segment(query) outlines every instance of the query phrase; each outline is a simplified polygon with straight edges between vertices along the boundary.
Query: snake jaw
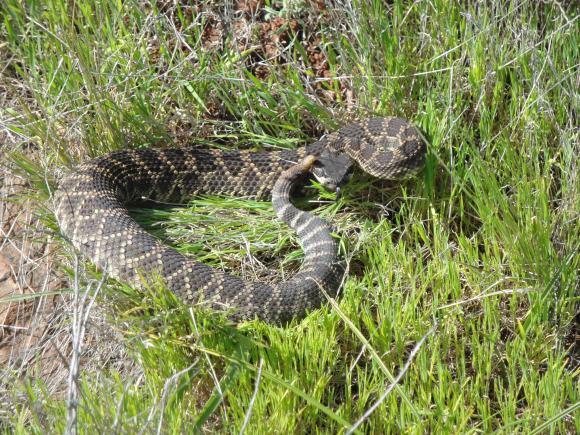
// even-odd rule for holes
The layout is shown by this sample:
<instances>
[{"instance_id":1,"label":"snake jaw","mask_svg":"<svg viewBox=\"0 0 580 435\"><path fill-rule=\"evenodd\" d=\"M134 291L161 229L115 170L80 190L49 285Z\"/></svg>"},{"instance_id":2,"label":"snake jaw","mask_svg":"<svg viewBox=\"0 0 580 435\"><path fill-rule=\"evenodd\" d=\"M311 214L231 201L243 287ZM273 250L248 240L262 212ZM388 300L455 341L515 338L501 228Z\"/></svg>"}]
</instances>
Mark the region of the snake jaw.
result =
<instances>
[{"instance_id":1,"label":"snake jaw","mask_svg":"<svg viewBox=\"0 0 580 435\"><path fill-rule=\"evenodd\" d=\"M335 152L329 150L325 150L320 155L316 157L312 165L311 173L313 174L317 181L329 190L339 192L340 187L350 180L353 168L353 160L347 154Z\"/></svg>"}]
</instances>

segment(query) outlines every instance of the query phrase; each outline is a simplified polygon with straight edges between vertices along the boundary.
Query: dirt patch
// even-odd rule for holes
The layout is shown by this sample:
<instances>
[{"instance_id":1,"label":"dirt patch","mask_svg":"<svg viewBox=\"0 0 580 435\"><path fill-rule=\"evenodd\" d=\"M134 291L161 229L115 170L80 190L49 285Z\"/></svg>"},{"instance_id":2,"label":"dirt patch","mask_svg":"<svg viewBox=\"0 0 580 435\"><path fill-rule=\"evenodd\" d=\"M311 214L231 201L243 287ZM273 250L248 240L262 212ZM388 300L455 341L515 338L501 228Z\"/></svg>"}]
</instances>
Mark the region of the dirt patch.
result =
<instances>
[{"instance_id":1,"label":"dirt patch","mask_svg":"<svg viewBox=\"0 0 580 435\"><path fill-rule=\"evenodd\" d=\"M323 1L296 3L272 2L268 5L262 0L236 0L231 8L219 7L210 2L183 2L166 0L157 3L158 10L171 20L176 35L187 32L188 26L196 25L202 28L201 45L204 50L218 53L227 50L240 53L240 58L244 67L261 80L267 79L278 66L291 64L304 74L304 78L318 95L330 102L337 99L336 91L343 98L349 89L345 80L338 80L338 89L330 89L328 84L334 75L323 47L324 42L317 30L321 22L332 22L331 12ZM155 41L151 41L150 59L154 65L159 59L159 48ZM191 51L191 47L181 43L179 48L184 51ZM185 39L177 37L175 42ZM295 50L292 46L299 46L299 50ZM296 56L297 52L307 54ZM160 72L167 68L163 65ZM170 46L171 51L176 47Z\"/></svg>"},{"instance_id":2,"label":"dirt patch","mask_svg":"<svg viewBox=\"0 0 580 435\"><path fill-rule=\"evenodd\" d=\"M35 347L44 334L44 328L39 328L40 324L47 326L46 318L55 311L60 297L55 294L63 285L63 281L55 275L51 256L46 243L35 241L35 234L39 229L28 203L19 201L19 195L23 193L25 186L20 178L5 172L0 190L0 227L2 234L0 249L0 332L0 364L5 365L17 360L26 359L24 349ZM33 296L43 294L47 296Z\"/></svg>"},{"instance_id":3,"label":"dirt patch","mask_svg":"<svg viewBox=\"0 0 580 435\"><path fill-rule=\"evenodd\" d=\"M71 358L73 336L71 328L72 311L77 309L67 288L67 278L58 273L57 256L54 251L55 244L49 243L51 237L32 210L36 210L34 204L24 198L27 188L24 182L7 168L3 168L0 189L0 368L0 426L3 419L9 417L15 401L27 401L26 393L16 398L14 384L31 379L41 380L49 393L54 397L63 395L69 384L69 362ZM85 324L86 332L81 345L81 365L84 372L107 367L128 371L136 369L132 361L127 356L121 334L113 332L107 322L103 309L95 308L89 313ZM41 405L36 404L29 409L35 409Z\"/></svg>"},{"instance_id":4,"label":"dirt patch","mask_svg":"<svg viewBox=\"0 0 580 435\"><path fill-rule=\"evenodd\" d=\"M7 168L3 168L0 190L0 230L2 236L0 240L0 365L4 368L0 381L0 399L4 405L0 408L4 413L10 412L12 396L5 397L4 385L8 391L13 391L10 385L26 373L44 379L49 383L55 382L62 384L68 373L64 368L59 354L67 355L66 346L55 346L54 343L63 343L62 336L56 341L52 340L51 329L61 312L62 299L57 293L63 286L63 280L54 273L53 259L46 244L35 239L39 228L28 203L20 197L26 189L23 181L9 172Z\"/></svg>"}]
</instances>

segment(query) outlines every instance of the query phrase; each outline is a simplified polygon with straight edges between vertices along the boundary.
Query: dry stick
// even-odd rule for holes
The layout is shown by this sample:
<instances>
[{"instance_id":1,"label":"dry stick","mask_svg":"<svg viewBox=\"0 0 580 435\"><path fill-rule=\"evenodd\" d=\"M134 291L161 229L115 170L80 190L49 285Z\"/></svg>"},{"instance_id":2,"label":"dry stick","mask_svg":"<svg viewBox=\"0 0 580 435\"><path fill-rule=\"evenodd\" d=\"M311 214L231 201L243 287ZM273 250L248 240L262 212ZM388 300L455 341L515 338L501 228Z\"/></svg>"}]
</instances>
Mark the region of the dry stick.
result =
<instances>
[{"instance_id":1,"label":"dry stick","mask_svg":"<svg viewBox=\"0 0 580 435\"><path fill-rule=\"evenodd\" d=\"M244 422L240 430L239 435L243 435L244 433L250 418L254 403L258 393L261 376L263 364L263 358L260 358L258 370L253 394L249 403L248 409L245 416Z\"/></svg>"},{"instance_id":2,"label":"dry stick","mask_svg":"<svg viewBox=\"0 0 580 435\"><path fill-rule=\"evenodd\" d=\"M78 264L78 257L75 253L74 260L74 278L73 287L74 291L72 333L73 337L73 347L71 361L69 367L69 385L67 399L67 417L65 434L77 434L77 418L78 396L77 382L78 378L78 354L80 351L77 340L78 336L77 332L79 313L78 314L79 302Z\"/></svg>"},{"instance_id":3,"label":"dry stick","mask_svg":"<svg viewBox=\"0 0 580 435\"><path fill-rule=\"evenodd\" d=\"M118 427L120 423L120 415L122 411L122 407L124 403L126 396L128 390L130 386L128 382L124 384L122 393L118 401L116 408L115 418L113 424L110 429L110 434L116 434L120 433Z\"/></svg>"},{"instance_id":4,"label":"dry stick","mask_svg":"<svg viewBox=\"0 0 580 435\"><path fill-rule=\"evenodd\" d=\"M215 384L216 389L223 400L223 392L221 389L220 382L213 365L209 358L208 353L205 347L201 338L195 317L192 307L189 307L189 311L192 321L197 339L198 339L199 345L206 359L210 369L211 376Z\"/></svg>"},{"instance_id":5,"label":"dry stick","mask_svg":"<svg viewBox=\"0 0 580 435\"><path fill-rule=\"evenodd\" d=\"M161 434L164 412L170 387L177 382L178 378L192 369L199 361L198 357L193 363L184 369L171 375L165 382L163 391L159 405L160 415L157 427L157 434ZM156 397L155 401L152 405L146 421L143 425L138 433L140 435L147 433L148 426L153 420L157 412L157 407L158 405ZM195 376L199 370L196 370L194 374ZM114 425L116 428L117 424Z\"/></svg>"},{"instance_id":6,"label":"dry stick","mask_svg":"<svg viewBox=\"0 0 580 435\"><path fill-rule=\"evenodd\" d=\"M435 330L437 326L437 322L435 321L433 326L427 332L417 343L412 350L404 366L391 384L387 388L383 394L363 415L363 416L348 429L344 434L352 434L376 409L384 400L405 374L410 366L412 361L422 345L429 335L431 335Z\"/></svg>"},{"instance_id":7,"label":"dry stick","mask_svg":"<svg viewBox=\"0 0 580 435\"><path fill-rule=\"evenodd\" d=\"M395 382L395 379L382 360L380 356L372 347L369 341L350 319L343 312L334 298L330 296L321 283L317 282L321 292L322 292L333 309L348 327L359 339L368 350L372 359L376 362L383 373L391 380L401 396L402 400L409 406L413 414L418 417L419 413L415 408L411 400ZM341 282L339 286L339 290L343 288L348 274L348 270L350 263L350 259L348 259L347 264Z\"/></svg>"},{"instance_id":8,"label":"dry stick","mask_svg":"<svg viewBox=\"0 0 580 435\"><path fill-rule=\"evenodd\" d=\"M176 384L179 377L185 374L191 370L198 363L199 359L196 359L193 363L186 368L176 373L166 380L161 400L160 407L161 413L158 424L157 431L157 435L161 434L164 412L167 401L169 390L172 384ZM195 376L199 370L199 369L192 374Z\"/></svg>"},{"instance_id":9,"label":"dry stick","mask_svg":"<svg viewBox=\"0 0 580 435\"><path fill-rule=\"evenodd\" d=\"M91 289L90 284L81 299L80 296L78 261L78 257L75 253L74 258L74 275L73 288L74 292L73 309L72 336L72 351L71 360L69 366L69 386L67 398L67 413L65 433L73 435L78 433L77 420L78 417L77 412L78 407L80 358L82 341L84 337L86 324L90 311L98 293L107 278L105 273L98 283L92 298L85 310L84 307Z\"/></svg>"},{"instance_id":10,"label":"dry stick","mask_svg":"<svg viewBox=\"0 0 580 435\"><path fill-rule=\"evenodd\" d=\"M192 321L197 339L198 339L199 345L206 359L209 366L210 375L214 381L216 390L219 394L223 408L224 415L226 415L227 411L225 406L223 402L224 398L223 392L221 388L220 382L210 358L209 357L209 353L206 349L203 343L197 324L193 308L189 306L189 311Z\"/></svg>"},{"instance_id":11,"label":"dry stick","mask_svg":"<svg viewBox=\"0 0 580 435\"><path fill-rule=\"evenodd\" d=\"M474 297L462 300L452 303L444 305L437 307L438 310L444 309L468 303L474 301L481 300L488 297L499 295L507 295L516 293L517 294L523 294L535 291L535 289L531 288L519 288L517 289L511 289L501 290L493 292L487 293L484 292Z\"/></svg>"}]
</instances>

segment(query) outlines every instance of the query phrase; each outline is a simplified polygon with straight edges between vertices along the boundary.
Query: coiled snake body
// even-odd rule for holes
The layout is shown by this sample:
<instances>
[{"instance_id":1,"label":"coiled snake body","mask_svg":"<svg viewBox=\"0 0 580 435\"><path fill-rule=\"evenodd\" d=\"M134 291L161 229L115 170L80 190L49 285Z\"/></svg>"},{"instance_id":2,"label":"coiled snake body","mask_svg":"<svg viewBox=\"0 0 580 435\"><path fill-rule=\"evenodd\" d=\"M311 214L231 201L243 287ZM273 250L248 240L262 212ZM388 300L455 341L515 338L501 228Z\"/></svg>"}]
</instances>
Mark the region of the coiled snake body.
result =
<instances>
[{"instance_id":1,"label":"coiled snake body","mask_svg":"<svg viewBox=\"0 0 580 435\"><path fill-rule=\"evenodd\" d=\"M400 178L420 169L424 161L425 143L416 128L401 118L375 118L348 125L308 146L297 150L262 152L185 149L148 150L115 152L80 165L64 179L55 195L56 216L64 236L71 240L75 247L113 277L138 287L143 284L143 277L159 275L169 289L186 302L195 304L206 303L213 308L228 310L235 322L257 318L274 323L284 323L319 306L324 298L321 288L330 293L336 291L341 278L341 267L337 252L337 243L330 235L330 227L324 220L296 208L290 202L290 194L303 173L310 172L329 188L337 187L347 176L355 162L366 172L380 178ZM293 278L277 285L248 281L200 263L175 251L145 231L128 213L127 206L145 199L176 202L200 193L207 194L225 194L260 199L271 198L278 217L296 230L303 246L305 257L303 266Z\"/></svg>"}]
</instances>

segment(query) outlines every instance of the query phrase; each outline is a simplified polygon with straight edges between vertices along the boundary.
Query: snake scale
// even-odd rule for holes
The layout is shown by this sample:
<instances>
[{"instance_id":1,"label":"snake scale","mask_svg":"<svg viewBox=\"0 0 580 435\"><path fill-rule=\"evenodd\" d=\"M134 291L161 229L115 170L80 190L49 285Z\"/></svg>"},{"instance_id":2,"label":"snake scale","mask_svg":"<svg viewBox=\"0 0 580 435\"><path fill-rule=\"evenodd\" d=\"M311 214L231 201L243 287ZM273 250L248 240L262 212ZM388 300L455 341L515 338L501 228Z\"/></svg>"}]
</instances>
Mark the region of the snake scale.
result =
<instances>
[{"instance_id":1,"label":"snake scale","mask_svg":"<svg viewBox=\"0 0 580 435\"><path fill-rule=\"evenodd\" d=\"M158 275L169 289L188 304L208 304L212 309L227 310L231 318L238 322L257 318L272 323L285 323L294 318L302 318L308 311L319 307L324 298L323 289L329 293L336 292L342 277L342 268L337 243L331 235L331 229L324 220L297 208L289 201L293 191L306 172L312 174L326 187L336 188L347 179L355 164L372 176L391 179L402 178L420 169L424 162L426 145L418 130L409 122L399 117L369 119L349 124L303 148L270 152L228 151L213 149L151 149L114 152L82 164L64 178L55 194L55 213L63 234L77 249L110 275L133 286L142 287L144 277ZM248 281L205 265L179 253L148 233L129 215L127 206L147 200L179 202L198 194L225 194L263 200L271 199L277 216L297 232L304 250L304 262L300 270L289 280L275 285Z\"/></svg>"}]
</instances>

